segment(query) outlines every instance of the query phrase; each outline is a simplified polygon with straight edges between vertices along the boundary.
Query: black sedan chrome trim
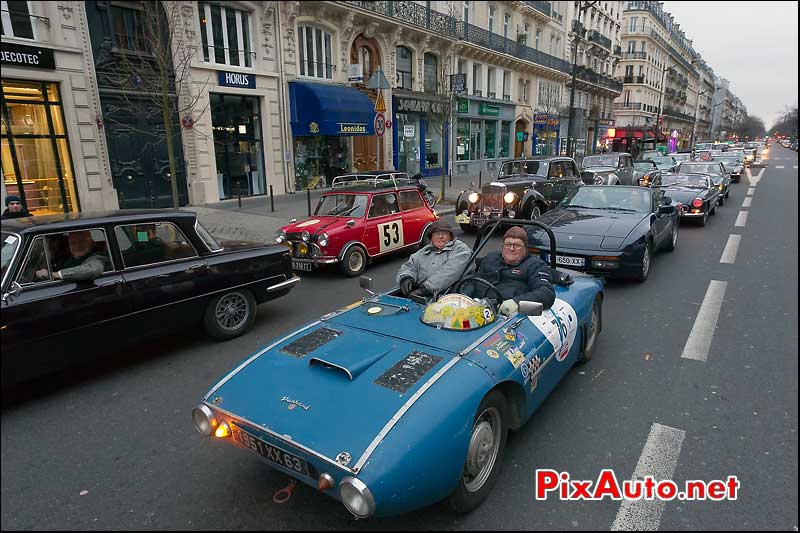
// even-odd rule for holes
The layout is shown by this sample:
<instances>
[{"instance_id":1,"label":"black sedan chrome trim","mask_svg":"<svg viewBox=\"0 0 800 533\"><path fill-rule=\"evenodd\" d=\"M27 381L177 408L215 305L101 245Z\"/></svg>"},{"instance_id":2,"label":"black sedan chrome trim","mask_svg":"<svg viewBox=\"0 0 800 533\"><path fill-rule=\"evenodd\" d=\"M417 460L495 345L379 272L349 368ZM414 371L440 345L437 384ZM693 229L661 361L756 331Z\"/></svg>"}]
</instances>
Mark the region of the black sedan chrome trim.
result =
<instances>
[{"instance_id":1,"label":"black sedan chrome trim","mask_svg":"<svg viewBox=\"0 0 800 533\"><path fill-rule=\"evenodd\" d=\"M292 286L300 281L300 276L293 276L293 277L283 282L267 287L266 292L272 292L283 289L288 287L292 287Z\"/></svg>"}]
</instances>

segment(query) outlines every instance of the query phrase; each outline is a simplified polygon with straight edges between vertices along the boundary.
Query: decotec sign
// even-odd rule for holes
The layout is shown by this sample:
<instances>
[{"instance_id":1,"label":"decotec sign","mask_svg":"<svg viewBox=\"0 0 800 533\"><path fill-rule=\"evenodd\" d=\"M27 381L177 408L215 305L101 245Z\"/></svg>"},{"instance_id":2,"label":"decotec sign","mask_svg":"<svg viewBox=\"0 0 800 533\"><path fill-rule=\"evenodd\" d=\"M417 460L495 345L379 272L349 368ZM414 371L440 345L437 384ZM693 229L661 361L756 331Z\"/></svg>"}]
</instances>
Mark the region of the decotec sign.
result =
<instances>
[{"instance_id":1,"label":"decotec sign","mask_svg":"<svg viewBox=\"0 0 800 533\"><path fill-rule=\"evenodd\" d=\"M414 99L410 98L403 98L397 97L397 113L405 113L409 112L425 114L433 113L438 114L442 114L442 102L438 101Z\"/></svg>"},{"instance_id":2,"label":"decotec sign","mask_svg":"<svg viewBox=\"0 0 800 533\"><path fill-rule=\"evenodd\" d=\"M3 42L0 52L0 57L2 64L6 65L42 69L55 69L54 51L52 49L37 47L33 47L8 43Z\"/></svg>"},{"instance_id":3,"label":"decotec sign","mask_svg":"<svg viewBox=\"0 0 800 533\"><path fill-rule=\"evenodd\" d=\"M367 132L366 124L360 123L338 123L339 127L339 133L347 134L362 133L366 134Z\"/></svg>"}]
</instances>

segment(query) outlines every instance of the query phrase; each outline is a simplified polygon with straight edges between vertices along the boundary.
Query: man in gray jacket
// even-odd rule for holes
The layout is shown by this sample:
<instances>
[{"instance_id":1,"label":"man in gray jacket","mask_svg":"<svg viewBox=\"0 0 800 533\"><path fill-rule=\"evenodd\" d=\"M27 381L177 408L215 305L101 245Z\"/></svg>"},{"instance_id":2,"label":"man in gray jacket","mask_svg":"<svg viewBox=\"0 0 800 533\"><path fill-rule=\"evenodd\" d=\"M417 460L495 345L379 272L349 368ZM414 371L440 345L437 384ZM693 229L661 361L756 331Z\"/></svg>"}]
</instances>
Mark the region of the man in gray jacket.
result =
<instances>
[{"instance_id":1,"label":"man in gray jacket","mask_svg":"<svg viewBox=\"0 0 800 533\"><path fill-rule=\"evenodd\" d=\"M85 281L95 279L111 266L107 255L94 250L95 243L89 231L82 230L70 232L67 237L70 255L59 271L55 271L52 276L54 280L75 281ZM42 269L36 272L37 279L44 280L49 278L49 269Z\"/></svg>"},{"instance_id":2,"label":"man in gray jacket","mask_svg":"<svg viewBox=\"0 0 800 533\"><path fill-rule=\"evenodd\" d=\"M444 220L440 219L431 224L430 243L412 255L399 269L396 279L404 296L415 294L424 296L438 294L454 283L462 271L472 252L469 246L454 237L453 228ZM468 274L475 268L470 267Z\"/></svg>"}]
</instances>

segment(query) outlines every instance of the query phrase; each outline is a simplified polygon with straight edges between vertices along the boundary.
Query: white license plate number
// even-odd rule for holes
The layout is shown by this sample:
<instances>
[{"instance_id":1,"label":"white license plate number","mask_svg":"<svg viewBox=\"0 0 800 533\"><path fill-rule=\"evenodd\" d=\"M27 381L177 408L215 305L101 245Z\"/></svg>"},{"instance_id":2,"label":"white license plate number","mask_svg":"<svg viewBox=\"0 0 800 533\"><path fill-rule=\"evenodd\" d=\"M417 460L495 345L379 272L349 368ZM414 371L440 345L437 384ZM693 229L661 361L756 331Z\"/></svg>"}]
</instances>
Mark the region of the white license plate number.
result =
<instances>
[{"instance_id":1,"label":"white license plate number","mask_svg":"<svg viewBox=\"0 0 800 533\"><path fill-rule=\"evenodd\" d=\"M235 425L231 424L231 432L232 436L237 442L271 462L303 475L309 476L309 472L308 465L306 461L294 455L253 436Z\"/></svg>"},{"instance_id":2,"label":"white license plate number","mask_svg":"<svg viewBox=\"0 0 800 533\"><path fill-rule=\"evenodd\" d=\"M585 266L585 260L584 258L564 256L560 256L556 255L556 264L566 266L576 266L581 267ZM549 261L549 254L546 259Z\"/></svg>"},{"instance_id":3,"label":"white license plate number","mask_svg":"<svg viewBox=\"0 0 800 533\"><path fill-rule=\"evenodd\" d=\"M312 267L311 263L302 262L298 261L292 261L292 268L295 270L311 271Z\"/></svg>"}]
</instances>

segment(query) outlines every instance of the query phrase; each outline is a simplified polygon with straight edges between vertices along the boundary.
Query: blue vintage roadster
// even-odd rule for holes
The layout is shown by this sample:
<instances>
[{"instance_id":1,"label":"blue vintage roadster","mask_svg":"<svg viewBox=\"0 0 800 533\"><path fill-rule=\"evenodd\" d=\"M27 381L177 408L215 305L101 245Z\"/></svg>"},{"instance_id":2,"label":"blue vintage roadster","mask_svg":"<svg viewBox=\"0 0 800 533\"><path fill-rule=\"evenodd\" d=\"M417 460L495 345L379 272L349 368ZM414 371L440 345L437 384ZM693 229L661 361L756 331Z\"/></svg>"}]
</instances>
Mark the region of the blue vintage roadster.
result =
<instances>
[{"instance_id":1,"label":"blue vintage roadster","mask_svg":"<svg viewBox=\"0 0 800 533\"><path fill-rule=\"evenodd\" d=\"M313 322L254 353L211 388L192 414L194 425L203 435L216 436L262 456L274 468L341 501L355 517L386 516L408 512L447 498L456 511L467 512L480 505L494 486L502 460L508 430L521 427L574 365L592 357L601 328L603 282L586 274L559 272L551 262L556 295L555 305L545 311L537 302L520 302L520 313L507 317L498 314L492 299L476 300L458 292L465 283L476 283L475 278L462 277L446 294L430 301L399 297L398 289L373 294L369 278L361 279L370 296ZM551 261L556 257L553 232L541 222L503 219L485 228L476 240L473 261L501 224L535 225L551 236Z\"/></svg>"}]
</instances>

